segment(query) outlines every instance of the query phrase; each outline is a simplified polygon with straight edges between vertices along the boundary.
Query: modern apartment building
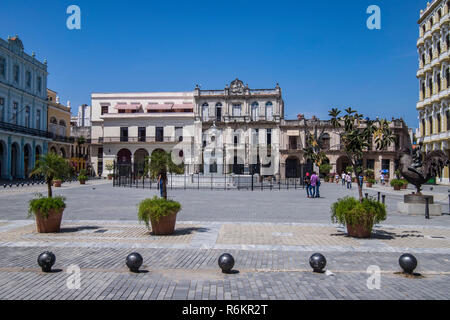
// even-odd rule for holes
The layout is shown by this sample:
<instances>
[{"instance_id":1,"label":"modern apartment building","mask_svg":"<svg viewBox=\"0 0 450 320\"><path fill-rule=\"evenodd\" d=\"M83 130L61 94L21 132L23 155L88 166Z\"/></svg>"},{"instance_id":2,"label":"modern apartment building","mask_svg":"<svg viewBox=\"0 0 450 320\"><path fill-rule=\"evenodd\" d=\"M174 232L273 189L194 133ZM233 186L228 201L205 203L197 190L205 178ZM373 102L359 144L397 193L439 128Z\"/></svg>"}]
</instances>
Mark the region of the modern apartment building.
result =
<instances>
[{"instance_id":1,"label":"modern apartment building","mask_svg":"<svg viewBox=\"0 0 450 320\"><path fill-rule=\"evenodd\" d=\"M420 12L419 27L419 37L417 44L419 59L419 68L417 72L417 77L419 81L419 100L416 106L419 116L419 129L418 142L424 145L423 151L442 150L450 155L449 149L450 129L450 70L450 1L438 0L428 3L426 8ZM447 166L444 170L443 177L436 182L440 183L449 183L449 170Z\"/></svg>"}]
</instances>

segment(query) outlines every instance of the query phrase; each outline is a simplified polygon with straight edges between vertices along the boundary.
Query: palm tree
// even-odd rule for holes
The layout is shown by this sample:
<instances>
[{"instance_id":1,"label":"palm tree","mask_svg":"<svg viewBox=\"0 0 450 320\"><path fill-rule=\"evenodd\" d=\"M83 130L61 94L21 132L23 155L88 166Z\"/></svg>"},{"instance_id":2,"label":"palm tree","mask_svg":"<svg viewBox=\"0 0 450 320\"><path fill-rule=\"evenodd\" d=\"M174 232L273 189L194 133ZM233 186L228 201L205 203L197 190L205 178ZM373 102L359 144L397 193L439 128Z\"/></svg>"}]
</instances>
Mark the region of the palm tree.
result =
<instances>
[{"instance_id":1,"label":"palm tree","mask_svg":"<svg viewBox=\"0 0 450 320\"><path fill-rule=\"evenodd\" d=\"M63 178L69 175L70 169L68 162L60 156L51 152L50 152L45 155L40 157L40 158L36 163L35 167L29 176L42 176L45 178L48 188L48 197L51 198L52 196L52 182L54 178Z\"/></svg>"},{"instance_id":2,"label":"palm tree","mask_svg":"<svg viewBox=\"0 0 450 320\"><path fill-rule=\"evenodd\" d=\"M156 179L158 178L162 180L162 194L164 199L167 199L167 173L173 173L180 174L184 173L184 164L176 165L172 160L171 153L161 150L156 150L151 154L150 158L150 162L147 167L149 172L152 179ZM147 175L147 172L143 173Z\"/></svg>"}]
</instances>

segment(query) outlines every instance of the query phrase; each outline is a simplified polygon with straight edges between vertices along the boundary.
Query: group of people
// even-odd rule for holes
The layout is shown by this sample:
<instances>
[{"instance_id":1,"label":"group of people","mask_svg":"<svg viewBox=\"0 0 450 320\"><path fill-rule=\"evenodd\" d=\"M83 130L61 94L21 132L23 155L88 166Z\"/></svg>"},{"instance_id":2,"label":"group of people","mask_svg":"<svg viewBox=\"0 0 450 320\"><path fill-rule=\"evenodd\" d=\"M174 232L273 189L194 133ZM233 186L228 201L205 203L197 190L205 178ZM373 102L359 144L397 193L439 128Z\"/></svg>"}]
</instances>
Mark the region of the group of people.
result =
<instances>
[{"instance_id":1,"label":"group of people","mask_svg":"<svg viewBox=\"0 0 450 320\"><path fill-rule=\"evenodd\" d=\"M316 172L311 173L313 174L306 173L305 180L305 186L307 193L307 197L310 198L320 198L320 194L319 189L321 182L320 183L320 178L316 173Z\"/></svg>"}]
</instances>

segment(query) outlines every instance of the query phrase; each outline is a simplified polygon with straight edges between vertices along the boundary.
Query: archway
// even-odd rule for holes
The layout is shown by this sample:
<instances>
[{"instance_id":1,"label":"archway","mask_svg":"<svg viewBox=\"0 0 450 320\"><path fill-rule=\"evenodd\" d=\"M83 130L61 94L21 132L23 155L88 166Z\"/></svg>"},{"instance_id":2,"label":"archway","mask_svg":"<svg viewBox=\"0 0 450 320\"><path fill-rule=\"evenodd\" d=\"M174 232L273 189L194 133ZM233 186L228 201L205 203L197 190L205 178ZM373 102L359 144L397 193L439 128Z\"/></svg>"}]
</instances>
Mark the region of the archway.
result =
<instances>
[{"instance_id":1,"label":"archway","mask_svg":"<svg viewBox=\"0 0 450 320\"><path fill-rule=\"evenodd\" d=\"M41 151L41 147L40 146L36 146L35 151L35 161L37 162L39 159L42 153Z\"/></svg>"},{"instance_id":2,"label":"archway","mask_svg":"<svg viewBox=\"0 0 450 320\"><path fill-rule=\"evenodd\" d=\"M145 168L146 157L150 156L149 155L148 151L142 148L139 149L134 152L134 171L138 176L142 176L143 173Z\"/></svg>"},{"instance_id":3,"label":"archway","mask_svg":"<svg viewBox=\"0 0 450 320\"><path fill-rule=\"evenodd\" d=\"M28 178L32 168L31 167L31 148L29 144L25 144L23 152L24 152L24 170L25 178Z\"/></svg>"},{"instance_id":4,"label":"archway","mask_svg":"<svg viewBox=\"0 0 450 320\"><path fill-rule=\"evenodd\" d=\"M131 162L131 152L127 149L121 149L117 154L117 162L120 164L130 164Z\"/></svg>"},{"instance_id":5,"label":"archway","mask_svg":"<svg viewBox=\"0 0 450 320\"><path fill-rule=\"evenodd\" d=\"M300 162L298 158L294 156L291 156L286 159L285 173L286 177L287 178L299 178L300 176Z\"/></svg>"},{"instance_id":6,"label":"archway","mask_svg":"<svg viewBox=\"0 0 450 320\"><path fill-rule=\"evenodd\" d=\"M17 143L13 143L11 147L11 174L13 178L19 178L20 164L20 148L18 144Z\"/></svg>"},{"instance_id":7,"label":"archway","mask_svg":"<svg viewBox=\"0 0 450 320\"><path fill-rule=\"evenodd\" d=\"M57 151L55 147L51 147L50 150L51 153L57 154Z\"/></svg>"},{"instance_id":8,"label":"archway","mask_svg":"<svg viewBox=\"0 0 450 320\"><path fill-rule=\"evenodd\" d=\"M342 172L346 171L347 166L351 165L350 164L349 160L347 156L342 156L338 158L336 162L336 170L338 174L342 174Z\"/></svg>"},{"instance_id":9,"label":"archway","mask_svg":"<svg viewBox=\"0 0 450 320\"><path fill-rule=\"evenodd\" d=\"M5 173L4 173L6 166L6 144L2 141L0 139L0 178L2 178L3 177Z\"/></svg>"},{"instance_id":10,"label":"archway","mask_svg":"<svg viewBox=\"0 0 450 320\"><path fill-rule=\"evenodd\" d=\"M60 150L60 155L64 158L66 158L66 153L65 149L61 147Z\"/></svg>"}]
</instances>

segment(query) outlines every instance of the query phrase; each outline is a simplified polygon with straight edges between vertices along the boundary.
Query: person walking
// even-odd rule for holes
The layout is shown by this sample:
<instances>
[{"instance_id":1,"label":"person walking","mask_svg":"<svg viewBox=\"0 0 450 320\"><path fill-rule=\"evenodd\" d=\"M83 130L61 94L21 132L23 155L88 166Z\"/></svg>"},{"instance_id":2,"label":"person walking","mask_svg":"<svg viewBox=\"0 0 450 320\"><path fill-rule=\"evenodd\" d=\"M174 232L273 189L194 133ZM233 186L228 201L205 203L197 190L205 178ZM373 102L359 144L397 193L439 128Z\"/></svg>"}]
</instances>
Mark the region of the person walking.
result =
<instances>
[{"instance_id":1,"label":"person walking","mask_svg":"<svg viewBox=\"0 0 450 320\"><path fill-rule=\"evenodd\" d=\"M308 172L307 171L304 181L305 187L306 185L307 198L310 198L311 186L311 182L310 177Z\"/></svg>"},{"instance_id":2,"label":"person walking","mask_svg":"<svg viewBox=\"0 0 450 320\"><path fill-rule=\"evenodd\" d=\"M320 177L319 175L316 175L316 180L317 178L316 182L315 195L316 198L320 198L320 195L319 188L321 184Z\"/></svg>"},{"instance_id":3,"label":"person walking","mask_svg":"<svg viewBox=\"0 0 450 320\"><path fill-rule=\"evenodd\" d=\"M384 187L385 183L385 178L383 173L381 173L380 176L381 183Z\"/></svg>"},{"instance_id":4,"label":"person walking","mask_svg":"<svg viewBox=\"0 0 450 320\"><path fill-rule=\"evenodd\" d=\"M340 177L338 173L336 173L335 177L335 181L337 185L338 184L340 179Z\"/></svg>"},{"instance_id":5,"label":"person walking","mask_svg":"<svg viewBox=\"0 0 450 320\"><path fill-rule=\"evenodd\" d=\"M316 189L318 178L315 172L313 172L311 176L311 197L314 198L316 197Z\"/></svg>"},{"instance_id":6,"label":"person walking","mask_svg":"<svg viewBox=\"0 0 450 320\"><path fill-rule=\"evenodd\" d=\"M163 179L161 173L158 177L157 182L157 187L160 191L160 197L163 198Z\"/></svg>"},{"instance_id":7,"label":"person walking","mask_svg":"<svg viewBox=\"0 0 450 320\"><path fill-rule=\"evenodd\" d=\"M342 187L344 187L346 182L346 174L344 170L342 173Z\"/></svg>"},{"instance_id":8,"label":"person walking","mask_svg":"<svg viewBox=\"0 0 450 320\"><path fill-rule=\"evenodd\" d=\"M347 189L352 189L352 177L350 171L346 176L347 185Z\"/></svg>"},{"instance_id":9,"label":"person walking","mask_svg":"<svg viewBox=\"0 0 450 320\"><path fill-rule=\"evenodd\" d=\"M363 185L363 178L364 180L362 173L360 173L359 176L359 183L362 189Z\"/></svg>"}]
</instances>

